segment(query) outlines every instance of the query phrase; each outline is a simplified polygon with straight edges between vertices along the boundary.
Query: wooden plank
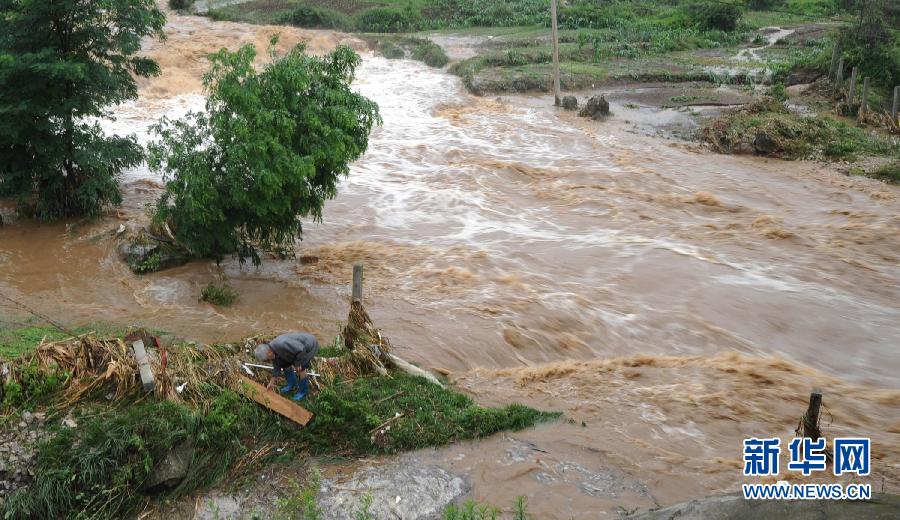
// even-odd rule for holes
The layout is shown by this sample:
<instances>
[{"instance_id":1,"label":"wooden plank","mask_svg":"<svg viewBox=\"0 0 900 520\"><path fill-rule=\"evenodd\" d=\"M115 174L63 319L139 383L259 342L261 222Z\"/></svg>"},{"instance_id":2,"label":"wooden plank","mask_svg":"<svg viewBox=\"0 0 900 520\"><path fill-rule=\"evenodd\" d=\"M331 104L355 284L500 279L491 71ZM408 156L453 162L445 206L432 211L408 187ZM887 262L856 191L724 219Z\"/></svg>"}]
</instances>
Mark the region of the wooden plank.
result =
<instances>
[{"instance_id":1,"label":"wooden plank","mask_svg":"<svg viewBox=\"0 0 900 520\"><path fill-rule=\"evenodd\" d=\"M144 392L148 393L153 391L155 387L154 377L149 362L143 341L142 339L132 342L135 357L139 370Z\"/></svg>"},{"instance_id":2,"label":"wooden plank","mask_svg":"<svg viewBox=\"0 0 900 520\"><path fill-rule=\"evenodd\" d=\"M264 386L252 380L239 376L239 382L238 389L243 395L273 411L305 427L313 416L313 414L292 400L285 398L273 391L267 391Z\"/></svg>"}]
</instances>

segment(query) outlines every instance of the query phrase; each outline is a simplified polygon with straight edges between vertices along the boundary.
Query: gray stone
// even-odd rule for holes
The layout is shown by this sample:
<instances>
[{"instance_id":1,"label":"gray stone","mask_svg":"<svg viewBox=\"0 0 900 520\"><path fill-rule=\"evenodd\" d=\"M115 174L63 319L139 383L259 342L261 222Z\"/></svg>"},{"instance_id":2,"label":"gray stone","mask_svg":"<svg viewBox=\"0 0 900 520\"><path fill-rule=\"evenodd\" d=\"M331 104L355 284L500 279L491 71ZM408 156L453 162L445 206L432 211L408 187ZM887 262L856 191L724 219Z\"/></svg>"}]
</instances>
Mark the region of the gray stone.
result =
<instances>
[{"instance_id":1,"label":"gray stone","mask_svg":"<svg viewBox=\"0 0 900 520\"><path fill-rule=\"evenodd\" d=\"M230 495L216 493L203 498L200 508L196 512L194 516L194 520L218 520L236 518L244 518L240 499Z\"/></svg>"},{"instance_id":2,"label":"gray stone","mask_svg":"<svg viewBox=\"0 0 900 520\"><path fill-rule=\"evenodd\" d=\"M362 498L367 494L372 495L372 503L369 509L372 517L379 520L401 518L405 520L426 519L439 519L446 507L468 493L470 486L461 478L439 467L402 464L363 469L343 483L325 482L319 495L318 502L325 518L351 518L360 507Z\"/></svg>"},{"instance_id":3,"label":"gray stone","mask_svg":"<svg viewBox=\"0 0 900 520\"><path fill-rule=\"evenodd\" d=\"M769 135L761 131L756 134L753 145L755 151L761 154L769 154L773 152L777 149L777 144Z\"/></svg>"},{"instance_id":4,"label":"gray stone","mask_svg":"<svg viewBox=\"0 0 900 520\"><path fill-rule=\"evenodd\" d=\"M839 520L855 518L871 520L896 520L900 511L900 496L875 493L872 500L866 501L832 500L798 500L794 501L774 500L745 500L742 495L735 494L709 497L680 504L659 510L627 517L634 520L724 520L729 519L752 520Z\"/></svg>"},{"instance_id":5,"label":"gray stone","mask_svg":"<svg viewBox=\"0 0 900 520\"><path fill-rule=\"evenodd\" d=\"M174 447L161 461L159 461L151 471L143 485L143 489L150 491L156 491L173 488L178 485L187 473L192 462L195 450L190 442L182 442Z\"/></svg>"},{"instance_id":6,"label":"gray stone","mask_svg":"<svg viewBox=\"0 0 900 520\"><path fill-rule=\"evenodd\" d=\"M567 110L573 110L577 109L578 105L578 101L576 97L571 95L562 97L562 107Z\"/></svg>"},{"instance_id":7,"label":"gray stone","mask_svg":"<svg viewBox=\"0 0 900 520\"><path fill-rule=\"evenodd\" d=\"M148 233L141 233L136 237L125 241L120 244L118 250L120 258L127 263L133 272L137 274L144 274L182 265L188 261L188 257L164 241L156 238Z\"/></svg>"},{"instance_id":8,"label":"gray stone","mask_svg":"<svg viewBox=\"0 0 900 520\"><path fill-rule=\"evenodd\" d=\"M590 98L584 108L579 112L579 116L592 118L598 120L606 117L610 115L609 104L602 93L600 96L594 96Z\"/></svg>"}]
</instances>

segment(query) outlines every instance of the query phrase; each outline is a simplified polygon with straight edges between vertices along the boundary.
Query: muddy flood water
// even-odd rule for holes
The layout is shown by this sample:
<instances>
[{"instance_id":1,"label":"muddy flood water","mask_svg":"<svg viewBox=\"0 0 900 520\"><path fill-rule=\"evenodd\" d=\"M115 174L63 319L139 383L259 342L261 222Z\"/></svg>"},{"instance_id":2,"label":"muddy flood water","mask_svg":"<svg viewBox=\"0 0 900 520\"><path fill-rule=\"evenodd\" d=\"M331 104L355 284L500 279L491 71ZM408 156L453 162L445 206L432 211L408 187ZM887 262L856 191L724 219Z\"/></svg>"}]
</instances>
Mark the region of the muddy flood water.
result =
<instances>
[{"instance_id":1,"label":"muddy flood water","mask_svg":"<svg viewBox=\"0 0 900 520\"><path fill-rule=\"evenodd\" d=\"M813 386L823 389L830 422L822 423L827 436L867 436L873 438L873 489L898 492L900 475L900 189L870 179L848 178L818 164L715 155L691 145L630 134L624 121L592 122L553 108L548 96L476 97L467 94L458 78L414 61L374 58L360 41L339 33L221 23L169 13L168 41L149 44L146 51L159 59L165 75L141 84L141 100L119 107L108 131L136 133L146 143L147 127L163 115L176 116L204 106L200 81L207 52L252 41L261 49L273 31L282 33L281 48L304 40L318 54L344 41L364 53L355 88L379 104L384 121L319 223L306 223L296 254L317 257L317 263L267 258L261 268L201 262L147 276L136 277L118 260L112 231L144 219L144 205L159 195L161 179L143 167L124 175L125 205L98 223L43 225L19 221L0 228L0 292L69 323L143 324L206 342L230 340L261 331L310 330L330 341L346 316L352 262L366 262L365 305L402 356L422 366L450 370L450 378L484 405L517 402L564 412L570 421L418 455L464 473L473 484L473 497L504 505L523 493L539 518L598 518L738 489L741 477L741 439L752 436L791 437ZM241 295L236 306L220 310L197 302L201 287L224 274ZM18 311L0 304L7 316Z\"/></svg>"}]
</instances>

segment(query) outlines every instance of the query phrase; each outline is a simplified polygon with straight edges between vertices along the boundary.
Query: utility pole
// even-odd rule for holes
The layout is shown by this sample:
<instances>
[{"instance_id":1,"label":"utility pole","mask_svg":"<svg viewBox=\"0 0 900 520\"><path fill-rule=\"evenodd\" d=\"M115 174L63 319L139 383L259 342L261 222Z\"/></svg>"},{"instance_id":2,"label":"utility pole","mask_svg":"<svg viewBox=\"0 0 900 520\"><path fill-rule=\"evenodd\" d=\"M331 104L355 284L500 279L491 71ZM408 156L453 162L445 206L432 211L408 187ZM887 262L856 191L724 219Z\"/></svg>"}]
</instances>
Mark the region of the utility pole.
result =
<instances>
[{"instance_id":1,"label":"utility pole","mask_svg":"<svg viewBox=\"0 0 900 520\"><path fill-rule=\"evenodd\" d=\"M560 82L560 72L559 63L558 40L557 9L557 0L551 0L551 21L552 43L553 66L554 72L554 85L555 105L559 107L561 103Z\"/></svg>"}]
</instances>

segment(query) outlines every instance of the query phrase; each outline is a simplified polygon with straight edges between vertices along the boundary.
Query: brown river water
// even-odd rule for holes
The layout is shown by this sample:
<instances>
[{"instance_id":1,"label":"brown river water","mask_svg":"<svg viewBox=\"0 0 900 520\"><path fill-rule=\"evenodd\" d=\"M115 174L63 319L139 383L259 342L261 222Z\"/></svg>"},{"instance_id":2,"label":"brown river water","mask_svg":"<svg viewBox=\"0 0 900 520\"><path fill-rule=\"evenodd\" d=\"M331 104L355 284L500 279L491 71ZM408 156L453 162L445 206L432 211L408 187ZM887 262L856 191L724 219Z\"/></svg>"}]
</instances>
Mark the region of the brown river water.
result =
<instances>
[{"instance_id":1,"label":"brown river water","mask_svg":"<svg viewBox=\"0 0 900 520\"><path fill-rule=\"evenodd\" d=\"M207 52L252 41L262 50L273 31L281 34L281 49L305 40L311 52L322 53L345 41L365 54L354 85L380 105L385 124L373 132L368 153L355 164L320 224L306 223L296 254L319 257L317 264L267 258L262 268L201 262L138 278L117 259L114 230L144 221L144 205L158 196L162 180L142 166L124 175L125 205L98 223L42 225L19 221L0 228L0 292L68 323L143 324L207 342L230 340L261 331L310 330L330 341L346 315L352 262L366 262L366 306L402 356L424 367L444 369L457 384L484 404L523 403L564 412L572 420L420 455L466 473L476 498L504 504L523 493L540 518L613 518L617 509L646 508L737 488L741 481L741 439L751 436L791 436L812 387L823 388L828 412L825 435L871 436L874 441L872 487L898 492L900 469L900 189L869 179L845 177L819 164L714 155L692 145L630 134L624 121L591 122L553 108L547 96L480 98L467 94L458 78L409 60L390 61L369 55L360 41L338 33L222 23L169 13L168 39L145 46L165 70L162 77L141 82L140 100L119 107L107 130L134 133L145 143L147 127L163 115L176 116L203 106L201 80ZM222 310L197 302L200 287L225 275L241 296L236 306ZM0 303L0 315L21 311Z\"/></svg>"}]
</instances>

